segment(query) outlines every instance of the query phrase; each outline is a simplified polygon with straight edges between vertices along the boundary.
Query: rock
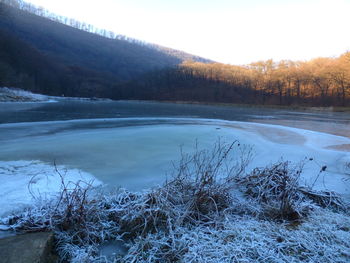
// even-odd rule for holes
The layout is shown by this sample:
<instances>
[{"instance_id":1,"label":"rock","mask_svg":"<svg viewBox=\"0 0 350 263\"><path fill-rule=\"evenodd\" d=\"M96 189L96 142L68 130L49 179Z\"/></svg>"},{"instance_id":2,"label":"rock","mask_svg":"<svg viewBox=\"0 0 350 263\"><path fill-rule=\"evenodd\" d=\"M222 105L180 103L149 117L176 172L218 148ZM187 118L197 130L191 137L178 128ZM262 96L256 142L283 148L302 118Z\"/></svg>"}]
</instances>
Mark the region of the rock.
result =
<instances>
[{"instance_id":1,"label":"rock","mask_svg":"<svg viewBox=\"0 0 350 263\"><path fill-rule=\"evenodd\" d=\"M54 253L54 238L53 233L47 232L39 232L37 233L33 233L18 235L0 239L0 262L3 263L53 263L58 261L57 257Z\"/></svg>"}]
</instances>

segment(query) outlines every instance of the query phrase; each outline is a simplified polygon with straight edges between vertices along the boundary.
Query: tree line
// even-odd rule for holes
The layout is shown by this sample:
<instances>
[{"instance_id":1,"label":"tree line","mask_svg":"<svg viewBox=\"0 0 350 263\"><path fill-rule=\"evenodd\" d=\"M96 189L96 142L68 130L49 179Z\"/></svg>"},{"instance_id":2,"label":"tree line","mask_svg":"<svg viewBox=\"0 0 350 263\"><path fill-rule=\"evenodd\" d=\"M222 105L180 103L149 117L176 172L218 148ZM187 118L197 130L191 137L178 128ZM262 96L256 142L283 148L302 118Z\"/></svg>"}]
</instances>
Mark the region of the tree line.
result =
<instances>
[{"instance_id":1,"label":"tree line","mask_svg":"<svg viewBox=\"0 0 350 263\"><path fill-rule=\"evenodd\" d=\"M13 7L30 13L39 16L47 18L53 21L61 23L78 29L88 32L100 35L107 38L123 40L127 41L131 43L136 43L140 45L146 45L147 43L143 41L128 37L124 35L118 34L112 31L95 27L94 25L71 18L56 14L42 7L33 5L33 4L26 2L22 0L0 0L0 2Z\"/></svg>"},{"instance_id":2,"label":"tree line","mask_svg":"<svg viewBox=\"0 0 350 263\"><path fill-rule=\"evenodd\" d=\"M336 58L318 58L308 61L297 61L285 60L278 62L271 60L257 62L242 66L238 66L216 63L186 62L174 69L169 69L148 73L140 80L129 83L118 91L119 96L126 97L172 100L190 100L212 102L263 104L286 105L338 106L350 106L350 51Z\"/></svg>"},{"instance_id":3,"label":"tree line","mask_svg":"<svg viewBox=\"0 0 350 263\"><path fill-rule=\"evenodd\" d=\"M282 105L301 104L310 104L324 106L328 106L332 105L343 106L349 105L350 87L350 51L336 58L318 58L308 61L303 62L299 61L283 60L279 62L273 62L273 60L262 61L243 66L234 66L219 64L186 63L182 66L192 74L198 75L203 78L230 84L236 87L242 87L250 89L253 95L252 102L262 104L278 104Z\"/></svg>"}]
</instances>

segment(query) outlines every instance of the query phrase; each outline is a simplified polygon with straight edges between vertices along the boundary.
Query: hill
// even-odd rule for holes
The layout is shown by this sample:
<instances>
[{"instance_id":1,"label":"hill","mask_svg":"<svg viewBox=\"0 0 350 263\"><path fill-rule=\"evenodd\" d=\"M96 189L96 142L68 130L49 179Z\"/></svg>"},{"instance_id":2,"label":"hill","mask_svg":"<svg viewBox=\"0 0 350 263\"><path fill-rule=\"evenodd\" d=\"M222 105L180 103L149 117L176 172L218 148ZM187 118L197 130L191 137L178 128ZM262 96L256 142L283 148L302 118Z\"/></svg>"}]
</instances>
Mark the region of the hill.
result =
<instances>
[{"instance_id":1,"label":"hill","mask_svg":"<svg viewBox=\"0 0 350 263\"><path fill-rule=\"evenodd\" d=\"M85 97L104 97L114 99L130 99L153 100L211 102L250 104L319 106L350 106L350 51L335 58L318 58L308 61L298 61L284 60L277 62L272 60L262 61L240 66L221 64L180 51L136 40L88 25L72 19L52 14L18 0L0 0L0 86L20 88L43 94Z\"/></svg>"},{"instance_id":2,"label":"hill","mask_svg":"<svg viewBox=\"0 0 350 263\"><path fill-rule=\"evenodd\" d=\"M10 6L0 2L0 70L1 74L0 81L0 86L11 86L49 94L58 95L62 94L72 96L108 96L108 92L112 90L116 85L136 78L147 72L176 66L180 64L186 59L192 59L205 62L206 60L186 53L154 45L135 43L122 39L112 39L78 29Z\"/></svg>"}]
</instances>

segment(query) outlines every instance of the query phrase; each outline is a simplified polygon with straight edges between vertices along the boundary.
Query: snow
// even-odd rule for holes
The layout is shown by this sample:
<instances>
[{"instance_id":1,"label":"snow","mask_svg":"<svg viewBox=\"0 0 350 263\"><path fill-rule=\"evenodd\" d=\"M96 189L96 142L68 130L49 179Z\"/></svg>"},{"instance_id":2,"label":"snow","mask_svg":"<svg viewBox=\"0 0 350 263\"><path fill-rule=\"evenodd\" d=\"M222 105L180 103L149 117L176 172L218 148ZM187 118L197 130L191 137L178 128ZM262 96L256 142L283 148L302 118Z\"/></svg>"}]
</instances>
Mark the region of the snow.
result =
<instances>
[{"instance_id":1,"label":"snow","mask_svg":"<svg viewBox=\"0 0 350 263\"><path fill-rule=\"evenodd\" d=\"M91 182L95 186L102 184L98 180L88 173L80 171L76 169L68 169L63 166L56 166L38 161L0 161L0 176L1 180L0 189L0 217L22 209L27 206L32 204L35 200L44 199L49 199L57 194L61 188L61 179L58 172L64 177L67 182L77 182L80 180L87 182Z\"/></svg>"},{"instance_id":2,"label":"snow","mask_svg":"<svg viewBox=\"0 0 350 263\"><path fill-rule=\"evenodd\" d=\"M0 102L56 102L64 100L83 101L89 100L98 101L110 101L109 99L101 98L91 98L71 97L67 97L51 96L34 93L20 89L16 88L0 87Z\"/></svg>"},{"instance_id":3,"label":"snow","mask_svg":"<svg viewBox=\"0 0 350 263\"><path fill-rule=\"evenodd\" d=\"M38 94L23 90L19 89L10 88L4 87L0 87L0 102L56 102L55 98L54 97Z\"/></svg>"}]
</instances>

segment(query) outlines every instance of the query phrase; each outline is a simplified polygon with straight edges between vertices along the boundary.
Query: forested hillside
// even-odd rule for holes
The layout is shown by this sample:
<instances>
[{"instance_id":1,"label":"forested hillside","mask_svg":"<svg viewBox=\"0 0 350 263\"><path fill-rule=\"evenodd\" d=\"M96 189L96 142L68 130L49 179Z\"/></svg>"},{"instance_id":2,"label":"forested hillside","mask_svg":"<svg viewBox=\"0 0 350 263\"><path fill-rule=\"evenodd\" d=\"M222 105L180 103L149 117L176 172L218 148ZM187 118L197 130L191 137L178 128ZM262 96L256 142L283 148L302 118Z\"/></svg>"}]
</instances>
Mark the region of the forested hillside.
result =
<instances>
[{"instance_id":1,"label":"forested hillside","mask_svg":"<svg viewBox=\"0 0 350 263\"><path fill-rule=\"evenodd\" d=\"M132 99L213 102L259 104L321 106L350 106L350 51L336 58L319 58L309 61L293 61L287 60L276 62L270 60L258 62L243 66L228 65L217 63L179 51L125 37L105 30L101 30L75 20L58 16L19 0L0 0L0 86L16 87L51 95L95 97L108 97L114 99Z\"/></svg>"},{"instance_id":2,"label":"forested hillside","mask_svg":"<svg viewBox=\"0 0 350 263\"><path fill-rule=\"evenodd\" d=\"M164 48L150 46L123 38L112 39L57 22L42 16L31 13L0 2L0 32L1 36L0 45L0 86L17 87L54 95L83 96L108 96L109 92L114 89L116 85L136 78L149 71L176 66L183 61L180 53ZM186 57L185 52L181 55Z\"/></svg>"},{"instance_id":3,"label":"forested hillside","mask_svg":"<svg viewBox=\"0 0 350 263\"><path fill-rule=\"evenodd\" d=\"M118 89L119 94L115 97L128 98L132 97L138 99L142 98L162 100L174 100L257 104L328 106L350 106L350 51L337 58L319 58L304 62L287 61L273 62L272 60L256 62L245 66L237 66L214 63L207 64L196 62L186 62L176 68L149 73L141 80L124 85L124 89Z\"/></svg>"}]
</instances>

